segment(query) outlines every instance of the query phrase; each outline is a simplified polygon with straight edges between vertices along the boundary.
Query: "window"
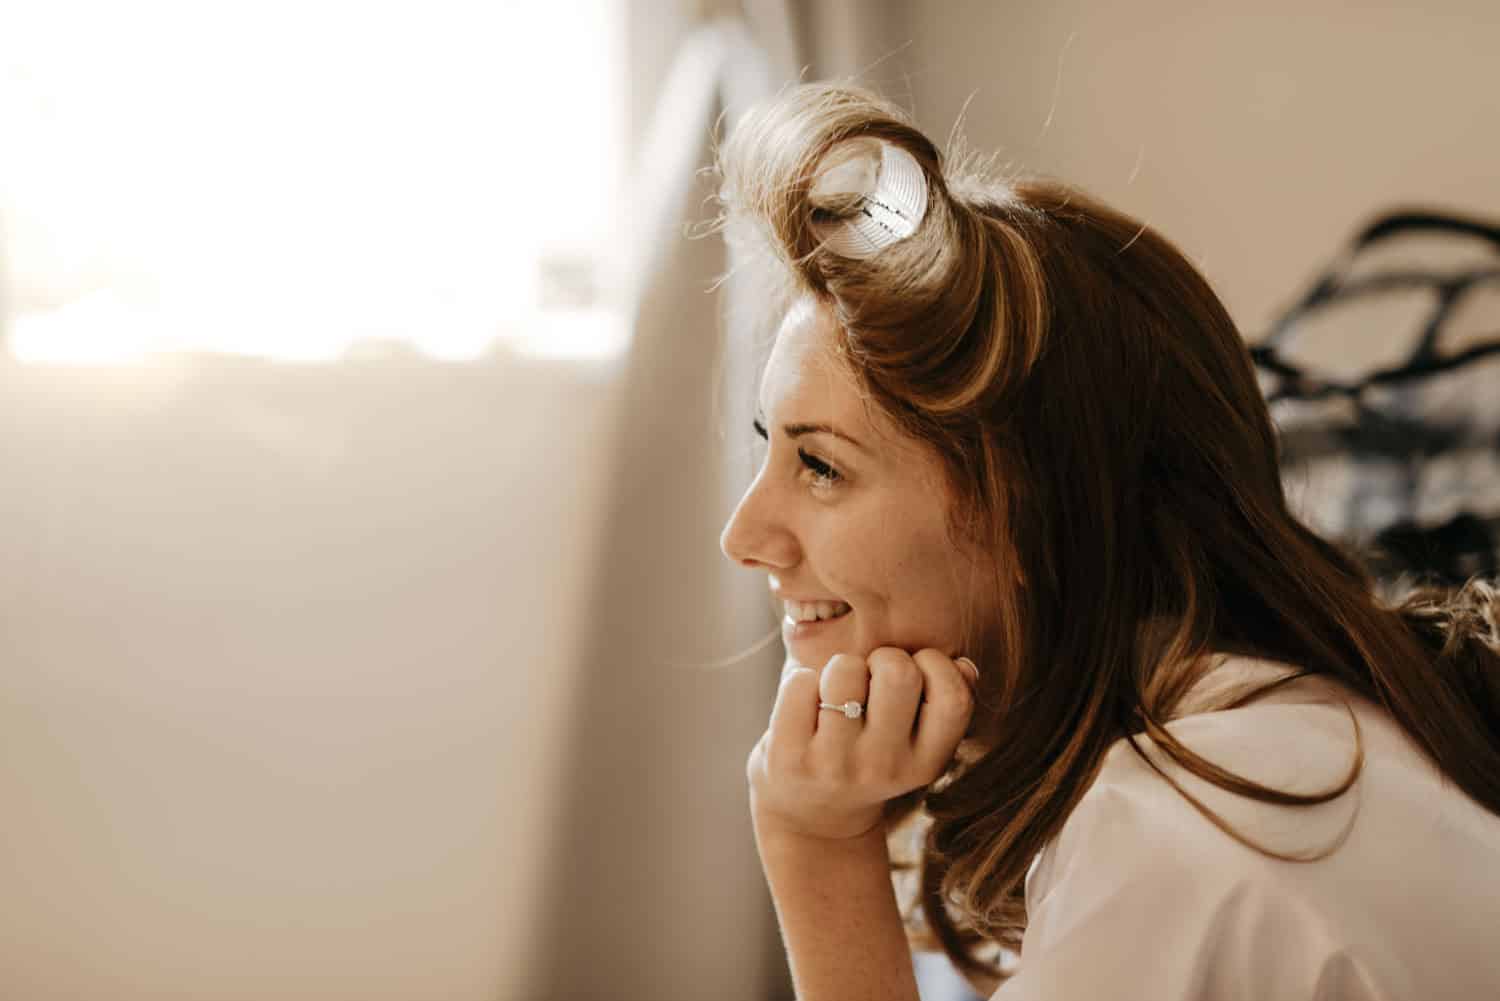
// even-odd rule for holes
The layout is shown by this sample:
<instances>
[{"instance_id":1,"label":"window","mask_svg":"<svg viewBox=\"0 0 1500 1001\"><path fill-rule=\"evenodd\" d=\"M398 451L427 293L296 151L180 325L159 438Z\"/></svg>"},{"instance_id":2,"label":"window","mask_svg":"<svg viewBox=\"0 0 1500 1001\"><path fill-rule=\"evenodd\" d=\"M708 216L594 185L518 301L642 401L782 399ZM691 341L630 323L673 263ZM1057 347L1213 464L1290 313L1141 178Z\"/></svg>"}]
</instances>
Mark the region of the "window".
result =
<instances>
[{"instance_id":1,"label":"window","mask_svg":"<svg viewBox=\"0 0 1500 1001\"><path fill-rule=\"evenodd\" d=\"M22 362L120 363L164 352L216 352L313 363L390 350L461 362L497 350L596 357L619 350L625 335L606 267L622 161L621 13L613 0L512 0L502 3L402 0L384 4L304 0L209 5L188 0L51 0L18 8L0 38L0 114L6 151L0 177L0 252L7 347Z\"/></svg>"}]
</instances>

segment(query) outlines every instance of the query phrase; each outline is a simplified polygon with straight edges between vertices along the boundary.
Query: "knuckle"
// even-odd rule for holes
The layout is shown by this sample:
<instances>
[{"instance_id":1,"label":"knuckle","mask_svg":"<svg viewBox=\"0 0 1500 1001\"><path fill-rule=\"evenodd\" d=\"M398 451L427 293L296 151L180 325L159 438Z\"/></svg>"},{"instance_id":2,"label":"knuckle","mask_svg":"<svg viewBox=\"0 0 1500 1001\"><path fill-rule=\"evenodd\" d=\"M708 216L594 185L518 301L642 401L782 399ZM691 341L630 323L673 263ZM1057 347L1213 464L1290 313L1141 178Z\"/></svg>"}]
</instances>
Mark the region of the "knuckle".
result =
<instances>
[{"instance_id":1,"label":"knuckle","mask_svg":"<svg viewBox=\"0 0 1500 1001\"><path fill-rule=\"evenodd\" d=\"M839 670L864 669L865 663L864 659L852 654L844 653L839 653L832 656L825 664L824 671Z\"/></svg>"},{"instance_id":2,"label":"knuckle","mask_svg":"<svg viewBox=\"0 0 1500 1001\"><path fill-rule=\"evenodd\" d=\"M854 682L863 680L867 673L865 661L861 658L840 654L831 659L822 670L820 680L826 683L829 679L838 679L845 682Z\"/></svg>"},{"instance_id":3,"label":"knuckle","mask_svg":"<svg viewBox=\"0 0 1500 1001\"><path fill-rule=\"evenodd\" d=\"M905 651L897 647L885 646L877 648L870 653L867 658L872 670L877 667L888 668L899 665L903 665L915 668L915 664L911 656Z\"/></svg>"},{"instance_id":4,"label":"knuckle","mask_svg":"<svg viewBox=\"0 0 1500 1001\"><path fill-rule=\"evenodd\" d=\"M872 663L872 675L884 686L903 691L920 691L924 686L924 680L921 670L909 659L897 659L891 658Z\"/></svg>"},{"instance_id":5,"label":"knuckle","mask_svg":"<svg viewBox=\"0 0 1500 1001\"><path fill-rule=\"evenodd\" d=\"M798 687L807 685L810 681L815 685L817 676L816 672L806 667L799 666L790 668L783 672L780 683L781 690L794 689Z\"/></svg>"}]
</instances>

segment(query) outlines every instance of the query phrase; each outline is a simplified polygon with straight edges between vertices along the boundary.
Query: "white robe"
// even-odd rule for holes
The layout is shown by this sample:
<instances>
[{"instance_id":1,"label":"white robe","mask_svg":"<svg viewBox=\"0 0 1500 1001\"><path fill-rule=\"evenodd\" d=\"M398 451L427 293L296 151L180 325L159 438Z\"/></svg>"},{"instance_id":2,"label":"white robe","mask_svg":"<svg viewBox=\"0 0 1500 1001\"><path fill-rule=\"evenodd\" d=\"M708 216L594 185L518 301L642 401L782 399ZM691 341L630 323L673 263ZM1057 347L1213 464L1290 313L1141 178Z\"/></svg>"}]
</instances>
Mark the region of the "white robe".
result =
<instances>
[{"instance_id":1,"label":"white robe","mask_svg":"<svg viewBox=\"0 0 1500 1001\"><path fill-rule=\"evenodd\" d=\"M1153 760L1248 838L1284 854L1312 853L1348 836L1330 856L1315 862L1282 862L1243 846L1211 824L1123 741L1111 749L1101 772L1058 834L1037 857L1026 879L1027 924L1018 973L994 995L996 1001L1101 999L1171 1001L1274 999L1278 1001L1478 1001L1500 997L1500 817L1487 812L1440 775L1383 709L1322 678L1292 682L1247 707L1213 712L1189 712L1167 727L1187 747L1241 775L1287 791L1316 792L1335 784L1348 772L1354 749L1352 723L1340 697L1347 697L1362 727L1366 764L1353 790L1333 802L1313 807L1282 807L1237 796L1190 775L1145 738L1137 738ZM1228 657L1189 694L1195 704L1229 681L1274 677L1291 669L1270 662Z\"/></svg>"}]
</instances>

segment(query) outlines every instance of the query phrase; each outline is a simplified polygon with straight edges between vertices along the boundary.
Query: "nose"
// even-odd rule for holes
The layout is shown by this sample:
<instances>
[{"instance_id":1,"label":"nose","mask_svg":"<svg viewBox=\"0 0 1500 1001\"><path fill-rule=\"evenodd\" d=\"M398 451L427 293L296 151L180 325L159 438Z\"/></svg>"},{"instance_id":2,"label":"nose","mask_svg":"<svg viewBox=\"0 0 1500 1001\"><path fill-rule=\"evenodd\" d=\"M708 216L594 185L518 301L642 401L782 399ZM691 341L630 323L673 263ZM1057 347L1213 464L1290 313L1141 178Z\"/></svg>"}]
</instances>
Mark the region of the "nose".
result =
<instances>
[{"instance_id":1,"label":"nose","mask_svg":"<svg viewBox=\"0 0 1500 1001\"><path fill-rule=\"evenodd\" d=\"M721 550L728 559L737 564L752 569L788 569L800 562L800 549L795 535L783 518L774 500L759 477L749 487L723 529L720 540Z\"/></svg>"}]
</instances>

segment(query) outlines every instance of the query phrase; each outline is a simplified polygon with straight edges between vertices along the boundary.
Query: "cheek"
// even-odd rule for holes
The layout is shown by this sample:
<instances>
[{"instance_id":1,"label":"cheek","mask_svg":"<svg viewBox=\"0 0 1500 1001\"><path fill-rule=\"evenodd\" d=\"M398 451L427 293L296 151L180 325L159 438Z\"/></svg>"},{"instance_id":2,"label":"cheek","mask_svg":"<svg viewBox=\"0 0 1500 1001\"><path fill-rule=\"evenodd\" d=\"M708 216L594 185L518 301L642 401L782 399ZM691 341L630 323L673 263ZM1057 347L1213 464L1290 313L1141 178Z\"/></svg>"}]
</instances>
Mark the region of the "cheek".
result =
<instances>
[{"instance_id":1,"label":"cheek","mask_svg":"<svg viewBox=\"0 0 1500 1001\"><path fill-rule=\"evenodd\" d=\"M855 518L831 517L810 555L821 582L830 592L857 607L869 608L879 602L888 578L877 543L878 533L872 533Z\"/></svg>"},{"instance_id":2,"label":"cheek","mask_svg":"<svg viewBox=\"0 0 1500 1001\"><path fill-rule=\"evenodd\" d=\"M942 528L907 536L899 551L890 553L892 568L887 614L890 624L905 645L946 646L961 643L975 625L973 618L979 610L976 595L984 593L986 585L980 570L953 547Z\"/></svg>"},{"instance_id":3,"label":"cheek","mask_svg":"<svg viewBox=\"0 0 1500 1001\"><path fill-rule=\"evenodd\" d=\"M906 634L948 632L951 625L963 619L962 601L969 597L962 586L965 571L942 529L914 528L891 518L883 518L865 527L850 520L825 536L824 583L863 613L868 627Z\"/></svg>"}]
</instances>

